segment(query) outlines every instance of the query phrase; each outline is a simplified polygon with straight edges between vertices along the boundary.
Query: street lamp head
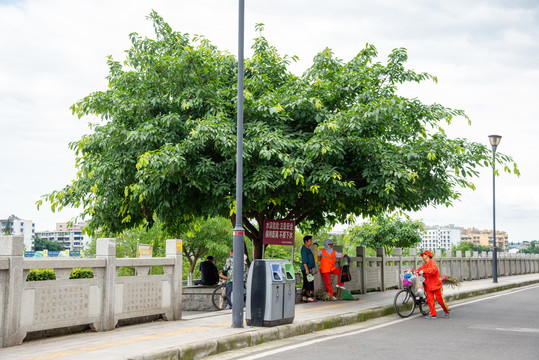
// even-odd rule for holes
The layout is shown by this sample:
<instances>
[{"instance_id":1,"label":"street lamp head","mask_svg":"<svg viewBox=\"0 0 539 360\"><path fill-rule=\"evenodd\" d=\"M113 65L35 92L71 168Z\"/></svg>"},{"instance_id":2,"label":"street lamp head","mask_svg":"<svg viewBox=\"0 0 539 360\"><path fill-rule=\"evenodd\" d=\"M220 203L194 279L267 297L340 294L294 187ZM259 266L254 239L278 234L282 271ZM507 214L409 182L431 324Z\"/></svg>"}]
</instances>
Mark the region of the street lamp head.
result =
<instances>
[{"instance_id":1,"label":"street lamp head","mask_svg":"<svg viewBox=\"0 0 539 360\"><path fill-rule=\"evenodd\" d=\"M502 136L498 135L488 135L491 146L496 147L498 146L501 140Z\"/></svg>"}]
</instances>

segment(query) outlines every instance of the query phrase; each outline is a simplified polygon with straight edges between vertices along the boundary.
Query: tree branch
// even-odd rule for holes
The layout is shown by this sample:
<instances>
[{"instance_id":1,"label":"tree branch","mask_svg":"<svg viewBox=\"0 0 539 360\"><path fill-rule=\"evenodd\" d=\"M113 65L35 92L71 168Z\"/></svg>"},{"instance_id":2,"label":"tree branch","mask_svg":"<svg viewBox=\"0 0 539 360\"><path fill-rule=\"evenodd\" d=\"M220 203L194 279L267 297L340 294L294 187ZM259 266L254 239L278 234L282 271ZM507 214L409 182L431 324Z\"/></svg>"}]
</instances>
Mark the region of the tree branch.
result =
<instances>
[{"instance_id":1,"label":"tree branch","mask_svg":"<svg viewBox=\"0 0 539 360\"><path fill-rule=\"evenodd\" d=\"M295 220L296 220L296 226L300 223L317 207L321 206L325 204L325 201L321 200L320 199L319 203L309 208L304 212L299 215Z\"/></svg>"},{"instance_id":2,"label":"tree branch","mask_svg":"<svg viewBox=\"0 0 539 360\"><path fill-rule=\"evenodd\" d=\"M285 218L287 220L292 218L295 214L302 202L304 198L305 194L303 193L300 197L296 202L296 203L292 209Z\"/></svg>"},{"instance_id":3,"label":"tree branch","mask_svg":"<svg viewBox=\"0 0 539 360\"><path fill-rule=\"evenodd\" d=\"M259 234L259 230L252 224L247 216L243 215L242 218L244 226L247 230L245 231L249 231L252 237L249 238L253 239L251 238L257 238Z\"/></svg>"}]
</instances>

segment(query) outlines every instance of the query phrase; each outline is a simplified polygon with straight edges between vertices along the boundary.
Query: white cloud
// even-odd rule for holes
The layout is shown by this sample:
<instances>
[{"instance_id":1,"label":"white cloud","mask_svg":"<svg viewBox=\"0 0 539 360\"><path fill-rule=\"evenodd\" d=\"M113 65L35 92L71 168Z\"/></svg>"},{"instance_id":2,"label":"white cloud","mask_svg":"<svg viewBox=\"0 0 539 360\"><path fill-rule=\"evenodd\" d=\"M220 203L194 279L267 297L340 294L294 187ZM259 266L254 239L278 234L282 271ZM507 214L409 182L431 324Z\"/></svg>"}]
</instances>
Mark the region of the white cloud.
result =
<instances>
[{"instance_id":1,"label":"white cloud","mask_svg":"<svg viewBox=\"0 0 539 360\"><path fill-rule=\"evenodd\" d=\"M499 151L513 155L519 164L523 176L502 175L497 181L498 228L509 232L510 240L530 240L539 238L535 230L539 209L537 194L538 162L531 149L539 129L539 111L535 105L539 90L539 6L536 1L479 1L457 0L449 2L380 0L362 1L275 0L268 2L246 2L245 49L249 56L255 23L266 23L265 37L283 53L300 56L300 61L292 66L293 72L300 73L308 67L314 55L328 46L342 59L349 60L368 42L379 48L381 62L392 48L403 47L408 48L410 68L438 75L439 83L407 86L401 90L403 94L465 110L472 120L472 127L460 118L447 130L450 135L487 143L487 134L498 133L503 136ZM24 1L0 1L0 79L0 218L11 214L35 220L38 230L53 228L55 222L65 221L76 213L71 210L54 215L48 210L36 211L34 203L40 195L62 187L74 176L74 156L67 145L89 131L86 124L91 118L77 119L70 114L69 106L91 92L105 88L107 74L106 57L110 54L117 60L123 60L123 51L130 46L128 34L134 31L144 36L152 36L152 24L145 19L152 9L157 10L174 29L192 34L203 34L220 48L237 54L237 2L218 0L180 1L103 0L28 0ZM491 172L486 168L477 182L477 192L463 191L462 201L451 208L426 209L417 215L431 223L484 227L491 227L492 213Z\"/></svg>"}]
</instances>

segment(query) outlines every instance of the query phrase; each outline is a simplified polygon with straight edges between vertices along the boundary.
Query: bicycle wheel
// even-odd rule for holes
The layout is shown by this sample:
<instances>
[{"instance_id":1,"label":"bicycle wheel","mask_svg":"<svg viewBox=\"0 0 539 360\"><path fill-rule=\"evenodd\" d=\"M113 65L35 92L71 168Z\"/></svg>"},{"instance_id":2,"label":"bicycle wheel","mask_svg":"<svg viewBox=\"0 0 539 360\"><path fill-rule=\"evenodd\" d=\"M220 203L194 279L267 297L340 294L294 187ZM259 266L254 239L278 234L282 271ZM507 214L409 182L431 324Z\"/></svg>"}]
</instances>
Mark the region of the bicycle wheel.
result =
<instances>
[{"instance_id":1,"label":"bicycle wheel","mask_svg":"<svg viewBox=\"0 0 539 360\"><path fill-rule=\"evenodd\" d=\"M418 301L419 309L421 313L421 314L425 316L430 314L430 309L427 302L426 302L425 298L420 298Z\"/></svg>"},{"instance_id":2,"label":"bicycle wheel","mask_svg":"<svg viewBox=\"0 0 539 360\"><path fill-rule=\"evenodd\" d=\"M414 312L416 304L415 299L412 293L409 289L403 289L398 292L395 296L394 301L394 308L396 312L399 316L404 318L410 316Z\"/></svg>"},{"instance_id":3,"label":"bicycle wheel","mask_svg":"<svg viewBox=\"0 0 539 360\"><path fill-rule=\"evenodd\" d=\"M212 294L212 303L214 307L218 310L223 310L226 306L226 286L224 285L218 285L214 290Z\"/></svg>"}]
</instances>

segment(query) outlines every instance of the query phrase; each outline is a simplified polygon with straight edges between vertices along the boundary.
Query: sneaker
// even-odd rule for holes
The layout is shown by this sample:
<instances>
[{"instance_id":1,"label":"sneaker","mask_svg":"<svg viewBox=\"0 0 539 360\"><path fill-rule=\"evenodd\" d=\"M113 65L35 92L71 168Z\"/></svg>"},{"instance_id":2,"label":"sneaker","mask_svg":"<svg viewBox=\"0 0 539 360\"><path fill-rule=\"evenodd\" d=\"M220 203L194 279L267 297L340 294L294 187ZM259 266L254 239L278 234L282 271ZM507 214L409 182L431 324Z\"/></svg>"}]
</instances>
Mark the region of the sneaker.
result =
<instances>
[{"instance_id":1,"label":"sneaker","mask_svg":"<svg viewBox=\"0 0 539 360\"><path fill-rule=\"evenodd\" d=\"M309 298L308 297L307 302L317 302L317 300L313 298Z\"/></svg>"},{"instance_id":2,"label":"sneaker","mask_svg":"<svg viewBox=\"0 0 539 360\"><path fill-rule=\"evenodd\" d=\"M332 296L331 299L332 301L336 301L338 299L334 296Z\"/></svg>"},{"instance_id":3,"label":"sneaker","mask_svg":"<svg viewBox=\"0 0 539 360\"><path fill-rule=\"evenodd\" d=\"M307 297L303 296L302 298L302 302L304 303L308 302L308 301Z\"/></svg>"},{"instance_id":4,"label":"sneaker","mask_svg":"<svg viewBox=\"0 0 539 360\"><path fill-rule=\"evenodd\" d=\"M436 319L436 316L430 315L426 315L425 318L428 319Z\"/></svg>"},{"instance_id":5,"label":"sneaker","mask_svg":"<svg viewBox=\"0 0 539 360\"><path fill-rule=\"evenodd\" d=\"M450 316L449 312L446 312L444 316L445 319L448 319Z\"/></svg>"},{"instance_id":6,"label":"sneaker","mask_svg":"<svg viewBox=\"0 0 539 360\"><path fill-rule=\"evenodd\" d=\"M227 310L232 309L232 306L228 305L224 308Z\"/></svg>"}]
</instances>

